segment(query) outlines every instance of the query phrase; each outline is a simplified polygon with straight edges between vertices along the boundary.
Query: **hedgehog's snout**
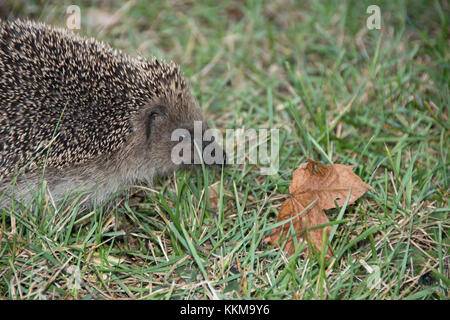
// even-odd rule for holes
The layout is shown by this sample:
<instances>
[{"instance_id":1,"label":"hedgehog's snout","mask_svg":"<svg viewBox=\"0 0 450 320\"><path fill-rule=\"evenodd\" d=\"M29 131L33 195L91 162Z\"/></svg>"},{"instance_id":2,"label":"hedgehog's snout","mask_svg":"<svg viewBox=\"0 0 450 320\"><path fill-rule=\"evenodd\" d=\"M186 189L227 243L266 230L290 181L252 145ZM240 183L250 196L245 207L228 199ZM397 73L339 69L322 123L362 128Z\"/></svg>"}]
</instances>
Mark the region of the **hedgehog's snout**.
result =
<instances>
[{"instance_id":1,"label":"hedgehog's snout","mask_svg":"<svg viewBox=\"0 0 450 320\"><path fill-rule=\"evenodd\" d=\"M171 158L173 163L177 165L200 165L203 163L206 165L225 165L227 162L227 157L226 153L220 144L215 140L214 136L206 136L202 134L198 135L191 135L189 130L181 129L181 134L175 134L172 138L179 137L175 141L171 151Z\"/></svg>"}]
</instances>

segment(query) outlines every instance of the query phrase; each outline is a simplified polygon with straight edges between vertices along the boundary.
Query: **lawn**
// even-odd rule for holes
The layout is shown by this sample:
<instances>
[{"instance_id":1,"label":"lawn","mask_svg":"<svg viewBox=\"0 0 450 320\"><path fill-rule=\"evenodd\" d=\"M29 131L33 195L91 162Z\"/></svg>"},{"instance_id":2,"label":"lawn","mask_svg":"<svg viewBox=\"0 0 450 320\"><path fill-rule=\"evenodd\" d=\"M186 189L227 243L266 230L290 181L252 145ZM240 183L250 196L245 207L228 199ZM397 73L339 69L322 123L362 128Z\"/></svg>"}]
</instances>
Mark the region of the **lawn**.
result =
<instances>
[{"instance_id":1,"label":"lawn","mask_svg":"<svg viewBox=\"0 0 450 320\"><path fill-rule=\"evenodd\" d=\"M13 299L411 299L449 299L450 272L449 233L449 105L449 3L445 1L167 1L96 1L99 11L95 11L89 1L48 2L19 0L11 5L10 17L25 17L65 27L67 6L75 4L81 7L81 34L94 37L130 54L172 60L180 65L211 126L220 130L243 128L278 128L280 137L279 170L275 175L260 175L260 165L248 163L229 165L222 170L205 167L197 170L179 171L167 179L161 179L152 186L137 186L130 189L135 195L115 206L98 207L80 216L80 201L55 203L43 192L30 204L17 204L11 208L0 208L0 298ZM288 257L278 246L269 246L262 241L271 231L295 169L309 158L328 164L355 165L354 172L373 188L353 205L326 211L336 231L329 244L335 255L330 261L304 255L300 250ZM370 15L365 11L374 3L381 9L381 28L370 30L365 23Z\"/></svg>"}]
</instances>

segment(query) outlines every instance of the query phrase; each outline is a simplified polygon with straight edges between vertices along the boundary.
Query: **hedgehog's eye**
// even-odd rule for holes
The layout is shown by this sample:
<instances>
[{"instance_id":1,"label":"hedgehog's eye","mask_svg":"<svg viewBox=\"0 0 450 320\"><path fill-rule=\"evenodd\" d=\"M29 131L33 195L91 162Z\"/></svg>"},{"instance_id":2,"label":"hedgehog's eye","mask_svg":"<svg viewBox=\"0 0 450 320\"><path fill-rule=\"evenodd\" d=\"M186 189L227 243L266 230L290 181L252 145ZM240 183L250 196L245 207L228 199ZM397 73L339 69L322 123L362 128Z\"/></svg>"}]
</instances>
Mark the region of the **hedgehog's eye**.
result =
<instances>
[{"instance_id":1,"label":"hedgehog's eye","mask_svg":"<svg viewBox=\"0 0 450 320\"><path fill-rule=\"evenodd\" d=\"M153 124L154 120L159 116L162 114L159 110L152 110L147 114L146 129L146 133L147 139L150 137Z\"/></svg>"},{"instance_id":2,"label":"hedgehog's eye","mask_svg":"<svg viewBox=\"0 0 450 320\"><path fill-rule=\"evenodd\" d=\"M153 120L162 113L159 112L157 111L151 111L148 116L149 120Z\"/></svg>"}]
</instances>

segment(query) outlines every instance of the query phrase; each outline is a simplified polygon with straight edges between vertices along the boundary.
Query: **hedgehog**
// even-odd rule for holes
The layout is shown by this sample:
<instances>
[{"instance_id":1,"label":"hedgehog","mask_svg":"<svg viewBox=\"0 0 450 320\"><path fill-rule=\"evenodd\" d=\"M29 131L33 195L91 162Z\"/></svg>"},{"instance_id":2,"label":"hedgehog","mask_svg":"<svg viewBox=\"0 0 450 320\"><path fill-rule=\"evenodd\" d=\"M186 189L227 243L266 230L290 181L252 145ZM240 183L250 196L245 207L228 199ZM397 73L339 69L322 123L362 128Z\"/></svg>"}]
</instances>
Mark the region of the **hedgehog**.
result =
<instances>
[{"instance_id":1,"label":"hedgehog","mask_svg":"<svg viewBox=\"0 0 450 320\"><path fill-rule=\"evenodd\" d=\"M24 201L30 201L43 180L53 199L59 199L74 190L86 190L90 201L101 203L126 186L143 183L151 186L155 178L166 176L187 163L175 163L171 157L172 148L179 143L193 144L194 140L181 135L174 141L172 133L180 128L191 134L195 123L199 122L204 133L208 128L198 103L191 94L191 90L179 68L175 63L153 58L148 60L142 57L129 55L93 38L87 38L65 29L27 20L0 21L0 169L0 205L13 197L9 194L14 192L14 197ZM214 150L220 154L217 164L224 163L226 155L219 145L214 145ZM211 141L200 141L201 147L218 142Z\"/></svg>"}]
</instances>

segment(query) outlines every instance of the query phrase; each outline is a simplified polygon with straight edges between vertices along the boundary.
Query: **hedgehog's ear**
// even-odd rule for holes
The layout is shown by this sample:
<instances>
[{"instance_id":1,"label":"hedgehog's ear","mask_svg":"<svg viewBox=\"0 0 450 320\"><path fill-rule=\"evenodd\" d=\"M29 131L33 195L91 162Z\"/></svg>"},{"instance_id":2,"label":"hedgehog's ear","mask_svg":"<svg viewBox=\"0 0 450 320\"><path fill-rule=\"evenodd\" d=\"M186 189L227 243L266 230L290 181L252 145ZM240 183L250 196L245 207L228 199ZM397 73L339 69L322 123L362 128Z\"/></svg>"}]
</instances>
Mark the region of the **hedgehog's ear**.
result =
<instances>
[{"instance_id":1,"label":"hedgehog's ear","mask_svg":"<svg viewBox=\"0 0 450 320\"><path fill-rule=\"evenodd\" d=\"M151 134L152 127L154 124L154 120L158 117L160 117L166 115L166 107L161 105L157 106L149 109L146 113L145 125L146 127L146 135L147 139L149 139Z\"/></svg>"}]
</instances>

